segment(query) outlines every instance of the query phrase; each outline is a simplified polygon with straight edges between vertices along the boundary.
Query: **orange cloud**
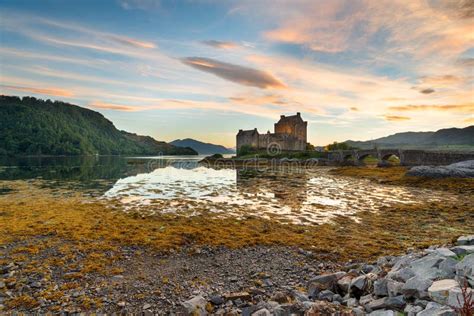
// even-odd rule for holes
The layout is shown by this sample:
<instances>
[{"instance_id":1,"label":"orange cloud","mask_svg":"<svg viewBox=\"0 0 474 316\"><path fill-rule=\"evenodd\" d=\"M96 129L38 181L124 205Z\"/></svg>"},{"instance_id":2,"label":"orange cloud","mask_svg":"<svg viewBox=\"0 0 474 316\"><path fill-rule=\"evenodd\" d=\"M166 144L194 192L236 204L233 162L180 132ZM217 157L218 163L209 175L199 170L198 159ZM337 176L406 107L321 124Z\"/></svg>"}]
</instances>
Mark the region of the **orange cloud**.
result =
<instances>
[{"instance_id":1,"label":"orange cloud","mask_svg":"<svg viewBox=\"0 0 474 316\"><path fill-rule=\"evenodd\" d=\"M401 101L406 100L405 98L395 97L388 97L386 98L382 98L382 101Z\"/></svg>"},{"instance_id":2,"label":"orange cloud","mask_svg":"<svg viewBox=\"0 0 474 316\"><path fill-rule=\"evenodd\" d=\"M28 87L22 86L4 85L0 85L2 87L6 89L25 92L32 93L47 95L63 97L72 97L74 94L70 91L58 88L42 88Z\"/></svg>"},{"instance_id":3,"label":"orange cloud","mask_svg":"<svg viewBox=\"0 0 474 316\"><path fill-rule=\"evenodd\" d=\"M260 105L270 104L279 105L286 105L289 103L285 98L280 95L272 94L261 95L245 94L241 94L237 96L230 97L229 100L235 103L243 104Z\"/></svg>"},{"instance_id":4,"label":"orange cloud","mask_svg":"<svg viewBox=\"0 0 474 316\"><path fill-rule=\"evenodd\" d=\"M203 41L201 42L202 44L216 48L223 49L234 49L240 46L236 43L227 41L207 40L207 41Z\"/></svg>"},{"instance_id":5,"label":"orange cloud","mask_svg":"<svg viewBox=\"0 0 474 316\"><path fill-rule=\"evenodd\" d=\"M357 107L350 107L351 112L352 111L357 111L355 112L359 111L359 108Z\"/></svg>"},{"instance_id":6,"label":"orange cloud","mask_svg":"<svg viewBox=\"0 0 474 316\"><path fill-rule=\"evenodd\" d=\"M446 111L469 112L474 112L474 104L460 104L456 105L411 105L397 106L393 106L389 107L390 110L399 111L424 111L428 110L441 111Z\"/></svg>"},{"instance_id":7,"label":"orange cloud","mask_svg":"<svg viewBox=\"0 0 474 316\"><path fill-rule=\"evenodd\" d=\"M116 104L100 102L101 101L97 101L89 104L89 107L91 107L99 109L112 110L130 112L142 111L144 109L143 108L136 106L132 106Z\"/></svg>"},{"instance_id":8,"label":"orange cloud","mask_svg":"<svg viewBox=\"0 0 474 316\"><path fill-rule=\"evenodd\" d=\"M135 47L141 48L145 48L149 49L156 48L155 44L151 42L147 42L119 36L113 35L108 35L109 38L119 43Z\"/></svg>"},{"instance_id":9,"label":"orange cloud","mask_svg":"<svg viewBox=\"0 0 474 316\"><path fill-rule=\"evenodd\" d=\"M209 58L193 57L188 57L181 60L183 63L199 70L213 74L223 79L243 85L257 87L262 89L271 88L285 88L286 86L272 75L264 71L238 65L223 62Z\"/></svg>"},{"instance_id":10,"label":"orange cloud","mask_svg":"<svg viewBox=\"0 0 474 316\"><path fill-rule=\"evenodd\" d=\"M469 123L471 123L469 124L474 123L474 117L469 118L465 119L464 118L463 122Z\"/></svg>"},{"instance_id":11,"label":"orange cloud","mask_svg":"<svg viewBox=\"0 0 474 316\"><path fill-rule=\"evenodd\" d=\"M450 75L442 75L438 76L424 76L420 78L422 84L431 85L450 85L459 83L464 81L464 78L458 77L460 76Z\"/></svg>"},{"instance_id":12,"label":"orange cloud","mask_svg":"<svg viewBox=\"0 0 474 316\"><path fill-rule=\"evenodd\" d=\"M404 121L409 120L412 118L404 116L388 115L386 115L384 116L385 120L390 121Z\"/></svg>"}]
</instances>

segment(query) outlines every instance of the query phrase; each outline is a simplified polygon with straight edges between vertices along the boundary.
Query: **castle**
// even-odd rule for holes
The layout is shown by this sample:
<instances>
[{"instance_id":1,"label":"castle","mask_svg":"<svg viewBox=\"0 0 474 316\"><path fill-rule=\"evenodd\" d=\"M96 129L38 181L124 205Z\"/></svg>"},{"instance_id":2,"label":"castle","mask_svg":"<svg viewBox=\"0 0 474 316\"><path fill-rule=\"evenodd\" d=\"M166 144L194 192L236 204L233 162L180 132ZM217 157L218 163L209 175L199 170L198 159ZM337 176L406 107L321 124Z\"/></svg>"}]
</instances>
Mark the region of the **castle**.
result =
<instances>
[{"instance_id":1,"label":"castle","mask_svg":"<svg viewBox=\"0 0 474 316\"><path fill-rule=\"evenodd\" d=\"M239 130L239 131L236 137L237 141L237 152L244 146L248 146L257 149L268 149L272 147L275 147L282 151L302 151L306 150L307 142L307 122L302 119L299 111L296 115L290 116L281 115L280 119L274 126L274 133L267 132L266 134L260 134L256 128L252 130Z\"/></svg>"}]
</instances>

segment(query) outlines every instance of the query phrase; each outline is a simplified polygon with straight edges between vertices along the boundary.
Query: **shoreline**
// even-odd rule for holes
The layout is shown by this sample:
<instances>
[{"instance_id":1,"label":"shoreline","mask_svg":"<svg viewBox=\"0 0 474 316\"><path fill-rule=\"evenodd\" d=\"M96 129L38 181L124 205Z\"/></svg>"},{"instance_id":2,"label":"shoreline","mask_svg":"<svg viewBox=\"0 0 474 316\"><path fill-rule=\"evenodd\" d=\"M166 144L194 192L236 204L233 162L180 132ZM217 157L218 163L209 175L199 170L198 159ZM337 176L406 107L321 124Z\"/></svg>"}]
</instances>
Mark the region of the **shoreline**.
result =
<instances>
[{"instance_id":1,"label":"shoreline","mask_svg":"<svg viewBox=\"0 0 474 316\"><path fill-rule=\"evenodd\" d=\"M157 253L141 247L124 247L112 265L114 273L108 275L92 274L81 276L76 272L66 272L59 266L52 266L52 278L47 278L37 272L32 264L22 261L0 264L1 272L5 278L2 285L6 288L2 303L4 312L43 313L47 312L64 313L89 312L112 313L139 313L164 315L170 313L200 315L246 315L258 312L262 315L295 313L299 315L317 313L324 315L394 315L398 311L413 315L424 310L429 312L442 311L449 315L455 315L455 309L460 306L451 296L459 297L463 278L474 281L474 236L469 236L463 244L434 246L421 250L413 250L399 256L382 256L376 260L336 262L319 257L317 253L293 247L274 246L270 247L258 246L233 249L225 248L193 247L166 254ZM450 287L443 292L435 288L447 282ZM436 258L436 267L430 263ZM17 286L21 281L22 287L18 291ZM376 314L383 311L389 314Z\"/></svg>"},{"instance_id":2,"label":"shoreline","mask_svg":"<svg viewBox=\"0 0 474 316\"><path fill-rule=\"evenodd\" d=\"M191 217L168 215L145 216L135 212L127 214L111 201L106 203L72 194L58 195L58 191L46 189L34 181L4 181L15 190L0 196L0 237L1 298L2 312L68 312L146 313L187 312L185 301L198 297L195 301L203 302L199 295L205 299L204 312L250 313L263 309L270 311L280 307L302 314L312 308L318 308L323 313L350 313L347 306L314 298L307 300L310 281L322 274L348 270L360 264L358 275L365 263L373 265L380 256L398 256L410 249L416 253L433 244L452 244L458 236L474 231L474 208L468 196L455 204L398 205L385 208L375 213L368 211L358 212L359 222L347 216L336 217L331 223L309 226L279 223L250 216L238 220L230 218L224 219L207 214ZM382 179L382 175L372 175L374 182ZM461 194L458 188L453 191Z\"/></svg>"}]
</instances>

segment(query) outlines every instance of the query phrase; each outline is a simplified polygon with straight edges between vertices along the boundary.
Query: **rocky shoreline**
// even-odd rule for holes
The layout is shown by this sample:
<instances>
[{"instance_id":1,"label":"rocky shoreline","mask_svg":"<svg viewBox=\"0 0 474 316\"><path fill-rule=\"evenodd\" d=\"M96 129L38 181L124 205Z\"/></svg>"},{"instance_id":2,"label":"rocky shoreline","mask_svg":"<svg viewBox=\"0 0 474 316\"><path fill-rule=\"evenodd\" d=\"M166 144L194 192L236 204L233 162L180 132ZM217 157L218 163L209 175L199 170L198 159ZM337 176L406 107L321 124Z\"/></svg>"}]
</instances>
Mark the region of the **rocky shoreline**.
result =
<instances>
[{"instance_id":1,"label":"rocky shoreline","mask_svg":"<svg viewBox=\"0 0 474 316\"><path fill-rule=\"evenodd\" d=\"M217 315L238 314L255 316L300 314L315 315L359 315L388 316L400 314L411 316L450 315L472 315L474 308L474 235L460 237L457 241L457 245L452 247L431 247L421 252L414 252L406 255L381 257L374 264L349 264L341 271L319 275L309 280L305 292L297 289L275 292L266 300L252 304L252 294L246 292L223 295L218 300L214 297L196 296L182 304L188 312L206 316L211 311L208 307L218 302L218 310L211 309Z\"/></svg>"},{"instance_id":2,"label":"rocky shoreline","mask_svg":"<svg viewBox=\"0 0 474 316\"><path fill-rule=\"evenodd\" d=\"M401 256L384 256L374 262L364 263L350 262L342 264L335 263L328 257L323 257L306 250L284 247L266 247L260 246L238 249L195 248L180 252L163 255L150 253L142 253L143 249L124 249L123 259L115 267L122 273L111 276L88 276L75 280L77 287L66 290L64 280L68 278L59 271L52 271L56 279L48 280L28 271L21 262L12 262L0 267L0 307L3 312L45 313L53 311L60 313L96 312L101 313L128 313L192 315L251 315L255 316L274 315L396 315L401 312L407 315L458 315L464 303L463 294L474 302L474 235L459 238L455 246L434 246L422 251L414 251ZM57 297L45 294L53 286L63 289ZM20 298L31 297L30 306L21 303ZM86 311L82 303L86 296L90 302Z\"/></svg>"}]
</instances>

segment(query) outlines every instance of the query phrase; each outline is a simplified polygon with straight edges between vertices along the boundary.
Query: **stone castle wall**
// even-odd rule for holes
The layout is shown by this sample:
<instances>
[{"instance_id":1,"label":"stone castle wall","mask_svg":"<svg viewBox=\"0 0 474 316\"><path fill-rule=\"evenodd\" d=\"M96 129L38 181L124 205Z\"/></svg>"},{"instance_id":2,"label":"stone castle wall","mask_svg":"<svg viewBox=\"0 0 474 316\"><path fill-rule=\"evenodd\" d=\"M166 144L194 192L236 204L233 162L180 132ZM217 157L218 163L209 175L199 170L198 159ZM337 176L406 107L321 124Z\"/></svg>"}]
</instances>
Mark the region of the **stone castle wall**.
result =
<instances>
[{"instance_id":1,"label":"stone castle wall","mask_svg":"<svg viewBox=\"0 0 474 316\"><path fill-rule=\"evenodd\" d=\"M276 147L280 150L285 151L301 151L306 149L306 142L288 134L272 133L265 134L259 135L259 146L258 148L262 149L272 147Z\"/></svg>"},{"instance_id":2,"label":"stone castle wall","mask_svg":"<svg viewBox=\"0 0 474 316\"><path fill-rule=\"evenodd\" d=\"M284 121L280 121L274 125L275 134L289 134L294 136L298 139L303 140L306 144L307 140L307 122L301 122L303 123L298 122Z\"/></svg>"},{"instance_id":3,"label":"stone castle wall","mask_svg":"<svg viewBox=\"0 0 474 316\"><path fill-rule=\"evenodd\" d=\"M258 133L257 129L244 131L240 130L236 137L237 149L238 151L244 145L259 149L265 149L272 147L282 151L302 151L306 150L307 142L307 123L302 120L300 113L295 114L297 115L286 117L282 115L279 122L274 124L275 132L263 134Z\"/></svg>"}]
</instances>

